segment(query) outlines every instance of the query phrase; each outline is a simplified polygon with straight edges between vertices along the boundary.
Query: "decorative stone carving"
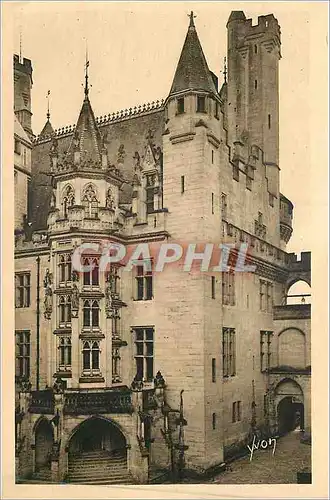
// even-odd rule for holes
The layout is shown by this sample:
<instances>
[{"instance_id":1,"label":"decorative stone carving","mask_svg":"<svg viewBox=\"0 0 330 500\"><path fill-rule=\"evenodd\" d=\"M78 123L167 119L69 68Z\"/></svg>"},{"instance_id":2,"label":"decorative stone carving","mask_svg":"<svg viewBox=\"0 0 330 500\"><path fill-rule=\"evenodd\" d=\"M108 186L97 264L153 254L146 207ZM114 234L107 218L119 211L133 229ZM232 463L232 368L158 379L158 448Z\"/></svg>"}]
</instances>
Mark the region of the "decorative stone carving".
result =
<instances>
[{"instance_id":1,"label":"decorative stone carving","mask_svg":"<svg viewBox=\"0 0 330 500\"><path fill-rule=\"evenodd\" d=\"M160 147L159 146L154 149L154 154L155 162L157 166L160 165L161 161L161 159L162 151Z\"/></svg>"},{"instance_id":2,"label":"decorative stone carving","mask_svg":"<svg viewBox=\"0 0 330 500\"><path fill-rule=\"evenodd\" d=\"M77 130L75 130L72 141L73 143L73 145L74 151L78 151L79 149L79 145L80 141L79 138L79 134Z\"/></svg>"},{"instance_id":3,"label":"decorative stone carving","mask_svg":"<svg viewBox=\"0 0 330 500\"><path fill-rule=\"evenodd\" d=\"M54 155L58 153L58 141L56 137L55 137L52 139L52 143L50 149L50 153Z\"/></svg>"},{"instance_id":4,"label":"decorative stone carving","mask_svg":"<svg viewBox=\"0 0 330 500\"><path fill-rule=\"evenodd\" d=\"M155 378L154 379L154 384L155 388L164 388L166 384L164 379L160 371L158 371Z\"/></svg>"},{"instance_id":5,"label":"decorative stone carving","mask_svg":"<svg viewBox=\"0 0 330 500\"><path fill-rule=\"evenodd\" d=\"M140 156L138 152L136 151L133 157L134 165L134 170L140 170L141 166L140 161Z\"/></svg>"},{"instance_id":6,"label":"decorative stone carving","mask_svg":"<svg viewBox=\"0 0 330 500\"><path fill-rule=\"evenodd\" d=\"M20 382L20 392L25 393L27 393L31 391L32 384L31 383L28 379L22 379Z\"/></svg>"},{"instance_id":7,"label":"decorative stone carving","mask_svg":"<svg viewBox=\"0 0 330 500\"><path fill-rule=\"evenodd\" d=\"M107 282L105 290L105 309L107 318L111 318L112 316L112 282L113 278L109 273Z\"/></svg>"},{"instance_id":8,"label":"decorative stone carving","mask_svg":"<svg viewBox=\"0 0 330 500\"><path fill-rule=\"evenodd\" d=\"M125 159L126 154L124 145L122 143L119 147L117 155L117 160L118 164L123 164Z\"/></svg>"},{"instance_id":9,"label":"decorative stone carving","mask_svg":"<svg viewBox=\"0 0 330 500\"><path fill-rule=\"evenodd\" d=\"M44 280L45 295L44 302L44 317L49 320L51 317L53 306L53 294L51 286L52 284L52 275L49 270L47 268Z\"/></svg>"},{"instance_id":10,"label":"decorative stone carving","mask_svg":"<svg viewBox=\"0 0 330 500\"><path fill-rule=\"evenodd\" d=\"M78 272L74 270L73 272L72 270L71 278L72 282L79 282L79 274ZM74 247L77 248L77 245Z\"/></svg>"},{"instance_id":11,"label":"decorative stone carving","mask_svg":"<svg viewBox=\"0 0 330 500\"><path fill-rule=\"evenodd\" d=\"M77 313L79 309L79 291L76 282L73 283L71 302L71 309L72 315L73 317L77 317Z\"/></svg>"},{"instance_id":12,"label":"decorative stone carving","mask_svg":"<svg viewBox=\"0 0 330 500\"><path fill-rule=\"evenodd\" d=\"M138 379L137 376L136 374L131 384L131 388L133 391L137 391L137 392L142 390L143 386L143 381Z\"/></svg>"},{"instance_id":13,"label":"decorative stone carving","mask_svg":"<svg viewBox=\"0 0 330 500\"><path fill-rule=\"evenodd\" d=\"M44 279L44 288L46 288L51 285L53 280L52 273L51 274L49 270L47 267Z\"/></svg>"},{"instance_id":14,"label":"decorative stone carving","mask_svg":"<svg viewBox=\"0 0 330 500\"><path fill-rule=\"evenodd\" d=\"M61 394L64 392L65 386L65 382L59 377L57 377L53 385L53 390L55 394Z\"/></svg>"},{"instance_id":15,"label":"decorative stone carving","mask_svg":"<svg viewBox=\"0 0 330 500\"><path fill-rule=\"evenodd\" d=\"M107 192L106 201L106 207L112 209L113 211L115 203L115 202L113 193L111 188L109 188Z\"/></svg>"}]
</instances>

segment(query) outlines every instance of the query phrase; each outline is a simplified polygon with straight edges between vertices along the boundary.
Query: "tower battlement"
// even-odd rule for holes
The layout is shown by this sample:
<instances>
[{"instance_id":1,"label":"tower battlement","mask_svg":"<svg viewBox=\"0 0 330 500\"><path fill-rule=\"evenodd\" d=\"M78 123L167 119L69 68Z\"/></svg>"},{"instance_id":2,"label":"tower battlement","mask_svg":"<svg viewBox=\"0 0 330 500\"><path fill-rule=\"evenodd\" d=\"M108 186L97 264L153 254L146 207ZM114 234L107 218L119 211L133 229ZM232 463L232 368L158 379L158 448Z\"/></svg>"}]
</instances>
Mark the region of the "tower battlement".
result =
<instances>
[{"instance_id":1,"label":"tower battlement","mask_svg":"<svg viewBox=\"0 0 330 500\"><path fill-rule=\"evenodd\" d=\"M32 76L32 70L33 72L31 60L26 58L23 58L23 62L20 62L20 60L19 55L15 54L14 55L14 60L13 58L14 64L14 69L15 71L19 71L25 73L30 76Z\"/></svg>"},{"instance_id":2,"label":"tower battlement","mask_svg":"<svg viewBox=\"0 0 330 500\"><path fill-rule=\"evenodd\" d=\"M234 30L237 36L238 40L242 42L244 39L258 37L262 35L266 35L271 36L277 38L279 44L280 42L281 30L278 21L273 14L258 16L258 23L253 25L253 19L246 19L245 15L243 11L233 11L230 16L227 25L227 29Z\"/></svg>"}]
</instances>

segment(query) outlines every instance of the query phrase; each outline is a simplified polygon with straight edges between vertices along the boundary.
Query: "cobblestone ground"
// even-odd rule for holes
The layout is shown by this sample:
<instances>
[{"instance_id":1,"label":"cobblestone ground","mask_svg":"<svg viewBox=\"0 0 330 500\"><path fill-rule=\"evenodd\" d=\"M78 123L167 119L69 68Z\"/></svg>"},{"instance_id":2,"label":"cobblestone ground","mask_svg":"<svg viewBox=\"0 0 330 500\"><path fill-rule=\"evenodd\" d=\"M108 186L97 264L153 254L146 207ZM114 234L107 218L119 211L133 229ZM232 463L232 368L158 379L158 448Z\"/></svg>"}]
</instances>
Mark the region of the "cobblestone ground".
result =
<instances>
[{"instance_id":1,"label":"cobblestone ground","mask_svg":"<svg viewBox=\"0 0 330 500\"><path fill-rule=\"evenodd\" d=\"M252 460L250 463L250 455L235 461L229 464L229 469L217 475L209 482L223 484L280 484L297 483L297 472L301 471L305 469L311 471L311 446L300 442L301 433L295 431L277 441L277 443L274 455L272 454L273 448L269 448L265 450L258 449L254 451Z\"/></svg>"}]
</instances>

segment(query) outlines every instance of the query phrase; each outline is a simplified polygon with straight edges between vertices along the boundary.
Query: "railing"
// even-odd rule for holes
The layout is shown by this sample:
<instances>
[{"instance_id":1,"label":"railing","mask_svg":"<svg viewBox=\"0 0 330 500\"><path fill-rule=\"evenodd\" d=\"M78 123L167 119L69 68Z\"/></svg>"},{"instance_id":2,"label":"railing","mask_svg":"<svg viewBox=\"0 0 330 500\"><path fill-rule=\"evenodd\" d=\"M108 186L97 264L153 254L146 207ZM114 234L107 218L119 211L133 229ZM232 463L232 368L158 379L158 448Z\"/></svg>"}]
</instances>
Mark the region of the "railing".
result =
<instances>
[{"instance_id":1,"label":"railing","mask_svg":"<svg viewBox=\"0 0 330 500\"><path fill-rule=\"evenodd\" d=\"M131 397L131 392L120 390L122 391L96 392L69 392L65 393L64 413L78 415L78 414L101 413L132 413L133 409Z\"/></svg>"},{"instance_id":2,"label":"railing","mask_svg":"<svg viewBox=\"0 0 330 500\"><path fill-rule=\"evenodd\" d=\"M44 390L40 391L31 391L31 401L29 409L30 414L31 413L54 414L54 403L53 392L50 390Z\"/></svg>"}]
</instances>

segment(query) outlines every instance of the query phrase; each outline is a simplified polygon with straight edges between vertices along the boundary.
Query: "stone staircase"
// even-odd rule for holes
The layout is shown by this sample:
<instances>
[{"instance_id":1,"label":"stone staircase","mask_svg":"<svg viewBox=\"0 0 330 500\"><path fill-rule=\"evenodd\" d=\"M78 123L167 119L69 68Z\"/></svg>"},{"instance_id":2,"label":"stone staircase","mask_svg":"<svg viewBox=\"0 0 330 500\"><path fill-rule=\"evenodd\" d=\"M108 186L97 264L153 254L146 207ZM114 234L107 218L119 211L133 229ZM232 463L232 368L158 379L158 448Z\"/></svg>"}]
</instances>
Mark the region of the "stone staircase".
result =
<instances>
[{"instance_id":1,"label":"stone staircase","mask_svg":"<svg viewBox=\"0 0 330 500\"><path fill-rule=\"evenodd\" d=\"M113 455L106 451L94 451L92 452L85 452L79 455L73 456L69 456L68 475L65 481L70 483L93 484L135 484L127 469L127 457L120 454Z\"/></svg>"}]
</instances>

